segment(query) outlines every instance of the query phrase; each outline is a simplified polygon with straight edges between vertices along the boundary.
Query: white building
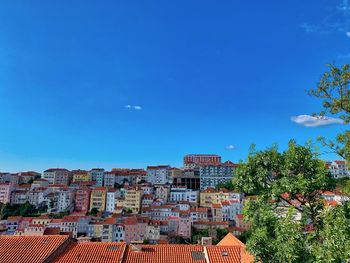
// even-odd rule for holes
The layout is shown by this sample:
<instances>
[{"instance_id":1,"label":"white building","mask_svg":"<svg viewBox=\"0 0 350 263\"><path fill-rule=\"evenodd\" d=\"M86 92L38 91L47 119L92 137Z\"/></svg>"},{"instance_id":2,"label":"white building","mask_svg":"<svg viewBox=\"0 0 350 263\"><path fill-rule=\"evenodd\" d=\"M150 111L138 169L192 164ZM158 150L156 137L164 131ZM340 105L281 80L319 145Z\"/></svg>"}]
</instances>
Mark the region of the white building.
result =
<instances>
[{"instance_id":1,"label":"white building","mask_svg":"<svg viewBox=\"0 0 350 263\"><path fill-rule=\"evenodd\" d=\"M103 183L105 187L114 187L115 181L115 177L114 173L110 172L106 172L104 175L104 181Z\"/></svg>"},{"instance_id":2,"label":"white building","mask_svg":"<svg viewBox=\"0 0 350 263\"><path fill-rule=\"evenodd\" d=\"M327 168L335 179L338 179L346 177L350 177L350 173L348 169L346 161L340 160L342 161L336 160L338 161L328 162L326 164Z\"/></svg>"},{"instance_id":3,"label":"white building","mask_svg":"<svg viewBox=\"0 0 350 263\"><path fill-rule=\"evenodd\" d=\"M56 168L50 168L52 169L45 170L43 173L42 178L50 182L48 183L51 184L58 184L67 185L69 184L71 180L71 176L70 171L66 169Z\"/></svg>"},{"instance_id":4,"label":"white building","mask_svg":"<svg viewBox=\"0 0 350 263\"><path fill-rule=\"evenodd\" d=\"M115 211L116 199L117 195L116 197L116 192L114 191L108 191L106 197L106 211L110 213L113 213Z\"/></svg>"},{"instance_id":5,"label":"white building","mask_svg":"<svg viewBox=\"0 0 350 263\"><path fill-rule=\"evenodd\" d=\"M67 190L62 189L57 192L56 191L57 201L57 212L59 212L70 211L73 207L73 203L75 195L72 191L67 189Z\"/></svg>"},{"instance_id":6,"label":"white building","mask_svg":"<svg viewBox=\"0 0 350 263\"><path fill-rule=\"evenodd\" d=\"M186 187L172 187L170 191L170 199L168 199L172 202L182 201L186 201L194 203L197 203L198 201L199 192L191 189L187 189Z\"/></svg>"},{"instance_id":7,"label":"white building","mask_svg":"<svg viewBox=\"0 0 350 263\"><path fill-rule=\"evenodd\" d=\"M148 166L147 169L147 182L148 182L154 185L157 184L163 184L172 183L172 180L170 174L169 175L170 166Z\"/></svg>"},{"instance_id":8,"label":"white building","mask_svg":"<svg viewBox=\"0 0 350 263\"><path fill-rule=\"evenodd\" d=\"M237 165L229 161L219 165L209 165L201 166L200 169L200 190L204 190L208 188L216 188L218 184L224 184L230 181L231 181L235 174L235 170L237 166Z\"/></svg>"}]
</instances>

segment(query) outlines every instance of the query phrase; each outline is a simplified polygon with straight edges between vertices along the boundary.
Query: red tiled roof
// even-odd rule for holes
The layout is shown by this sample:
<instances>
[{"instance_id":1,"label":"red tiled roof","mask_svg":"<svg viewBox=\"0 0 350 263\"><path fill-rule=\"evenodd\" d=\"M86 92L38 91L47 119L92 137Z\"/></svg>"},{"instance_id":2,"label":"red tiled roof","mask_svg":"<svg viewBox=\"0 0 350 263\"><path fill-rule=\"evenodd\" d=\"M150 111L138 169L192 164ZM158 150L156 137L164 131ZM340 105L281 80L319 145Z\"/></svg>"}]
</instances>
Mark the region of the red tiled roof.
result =
<instances>
[{"instance_id":1,"label":"red tiled roof","mask_svg":"<svg viewBox=\"0 0 350 263\"><path fill-rule=\"evenodd\" d=\"M194 225L229 225L229 222L225 221L208 221L210 222L202 221L196 221L198 222L193 222Z\"/></svg>"},{"instance_id":2,"label":"red tiled roof","mask_svg":"<svg viewBox=\"0 0 350 263\"><path fill-rule=\"evenodd\" d=\"M206 247L210 263L230 263L241 262L241 248L237 246L219 246L221 247L215 246L208 246Z\"/></svg>"},{"instance_id":3,"label":"red tiled roof","mask_svg":"<svg viewBox=\"0 0 350 263\"><path fill-rule=\"evenodd\" d=\"M58 257L52 262L57 263L80 263L89 262L93 263L97 262L106 263L116 263L121 262L126 247L126 243L110 242L85 242L83 243L73 243L67 247L65 251Z\"/></svg>"},{"instance_id":4,"label":"red tiled roof","mask_svg":"<svg viewBox=\"0 0 350 263\"><path fill-rule=\"evenodd\" d=\"M68 236L0 236L0 263L8 263L12 262L21 263L35 263L44 262L50 256L64 243L68 240Z\"/></svg>"},{"instance_id":5,"label":"red tiled roof","mask_svg":"<svg viewBox=\"0 0 350 263\"><path fill-rule=\"evenodd\" d=\"M107 187L105 187L99 186L101 187L96 187L91 190L95 191L107 191Z\"/></svg>"},{"instance_id":6,"label":"red tiled roof","mask_svg":"<svg viewBox=\"0 0 350 263\"><path fill-rule=\"evenodd\" d=\"M237 238L231 233L229 233L216 245L219 246L239 246L244 247L244 244Z\"/></svg>"},{"instance_id":7,"label":"red tiled roof","mask_svg":"<svg viewBox=\"0 0 350 263\"><path fill-rule=\"evenodd\" d=\"M206 263L203 251L203 247L198 245L165 245L160 244L156 245L141 245L141 251L133 251L131 246L129 247L125 257L123 263L175 263L184 262L202 263ZM200 259L196 259L197 256Z\"/></svg>"}]
</instances>

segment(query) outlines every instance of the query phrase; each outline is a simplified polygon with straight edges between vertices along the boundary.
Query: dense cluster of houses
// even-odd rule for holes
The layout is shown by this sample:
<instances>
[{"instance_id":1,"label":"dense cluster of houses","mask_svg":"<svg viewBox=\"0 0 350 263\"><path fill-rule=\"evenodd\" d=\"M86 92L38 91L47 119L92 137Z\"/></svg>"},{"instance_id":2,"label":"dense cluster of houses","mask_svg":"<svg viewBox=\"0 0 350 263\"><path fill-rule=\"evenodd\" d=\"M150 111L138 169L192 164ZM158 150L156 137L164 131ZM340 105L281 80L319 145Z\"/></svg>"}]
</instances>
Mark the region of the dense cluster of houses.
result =
<instances>
[{"instance_id":1,"label":"dense cluster of houses","mask_svg":"<svg viewBox=\"0 0 350 263\"><path fill-rule=\"evenodd\" d=\"M72 170L53 168L46 170L41 174L36 172L12 173L0 173L0 204L23 205L28 203L43 212L38 216L33 217L23 216L12 216L0 221L0 234L13 235L35 235L68 234L75 238L83 238L105 242L115 241L128 243L146 240L150 243L173 242L174 238L179 237L186 239L191 238L194 231L209 230L210 236L215 239L217 230L224 229L238 235L249 229L249 223L243 220L242 210L247 198L241 193L218 188L219 184L224 184L232 180L237 165L229 161L222 163L219 155L186 155L184 159L184 167L180 169L165 165L157 166L148 166L146 170L140 169L114 169L108 172L101 168L88 170ZM322 194L328 204L333 205L344 202L346 197L340 194L328 192ZM60 219L52 215L61 214Z\"/></svg>"}]
</instances>

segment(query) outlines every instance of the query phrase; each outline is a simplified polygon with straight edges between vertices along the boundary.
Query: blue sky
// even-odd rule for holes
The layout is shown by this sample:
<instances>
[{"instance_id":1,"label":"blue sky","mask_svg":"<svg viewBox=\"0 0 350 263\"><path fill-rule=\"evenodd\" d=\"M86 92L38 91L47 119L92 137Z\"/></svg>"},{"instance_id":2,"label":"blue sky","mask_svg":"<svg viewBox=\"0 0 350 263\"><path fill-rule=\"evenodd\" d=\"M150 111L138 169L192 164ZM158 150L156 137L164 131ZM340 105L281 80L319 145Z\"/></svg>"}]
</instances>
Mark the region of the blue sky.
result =
<instances>
[{"instance_id":1,"label":"blue sky","mask_svg":"<svg viewBox=\"0 0 350 263\"><path fill-rule=\"evenodd\" d=\"M350 59L350 37L345 33L349 32L350 6L346 0L224 1L151 1L76 1L2 1L0 7L0 171L41 170L49 167L88 168L99 166L109 169L113 167L140 167L157 164L181 165L183 155L189 153L215 153L233 161L245 159L250 144L255 143L260 150L277 142L283 149L291 137L301 143L321 135L331 137L347 128L343 124L318 127L306 127L290 121L292 116L311 114L320 110L320 102L306 94L306 90L315 86L327 63L347 64ZM234 150L225 149L230 145L236 146Z\"/></svg>"}]
</instances>

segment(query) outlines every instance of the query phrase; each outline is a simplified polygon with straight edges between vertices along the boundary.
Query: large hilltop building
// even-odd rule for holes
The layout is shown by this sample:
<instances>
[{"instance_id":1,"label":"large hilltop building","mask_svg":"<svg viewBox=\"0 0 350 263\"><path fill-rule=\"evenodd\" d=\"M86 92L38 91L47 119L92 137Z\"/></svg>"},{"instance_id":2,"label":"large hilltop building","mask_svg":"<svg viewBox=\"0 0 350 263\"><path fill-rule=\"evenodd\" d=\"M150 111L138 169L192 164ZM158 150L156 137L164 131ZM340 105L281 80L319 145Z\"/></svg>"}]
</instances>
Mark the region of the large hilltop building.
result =
<instances>
[{"instance_id":1,"label":"large hilltop building","mask_svg":"<svg viewBox=\"0 0 350 263\"><path fill-rule=\"evenodd\" d=\"M220 156L213 154L189 154L184 157L184 168L187 169L194 169L204 165L220 165L221 163L221 156Z\"/></svg>"}]
</instances>

